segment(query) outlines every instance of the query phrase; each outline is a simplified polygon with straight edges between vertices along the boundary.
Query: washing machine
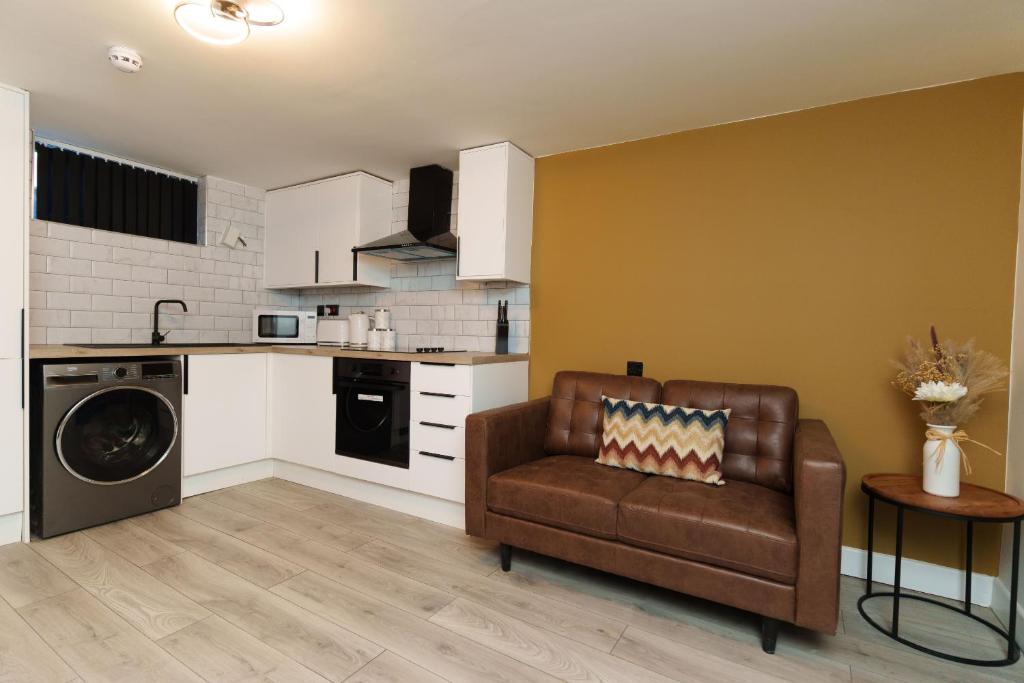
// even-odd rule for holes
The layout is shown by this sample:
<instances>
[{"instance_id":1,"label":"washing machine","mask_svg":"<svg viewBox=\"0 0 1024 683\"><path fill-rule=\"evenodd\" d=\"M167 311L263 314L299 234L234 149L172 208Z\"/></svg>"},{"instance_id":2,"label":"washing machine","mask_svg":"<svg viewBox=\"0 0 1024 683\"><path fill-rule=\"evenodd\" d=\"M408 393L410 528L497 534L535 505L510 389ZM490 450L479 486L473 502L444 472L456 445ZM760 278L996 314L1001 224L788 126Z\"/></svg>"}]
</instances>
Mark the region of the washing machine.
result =
<instances>
[{"instance_id":1,"label":"washing machine","mask_svg":"<svg viewBox=\"0 0 1024 683\"><path fill-rule=\"evenodd\" d=\"M86 363L34 362L31 369L32 393L30 479L30 522L33 535L46 538L175 505L180 502L182 470L181 459L181 416L182 372L179 358L96 359Z\"/></svg>"}]
</instances>

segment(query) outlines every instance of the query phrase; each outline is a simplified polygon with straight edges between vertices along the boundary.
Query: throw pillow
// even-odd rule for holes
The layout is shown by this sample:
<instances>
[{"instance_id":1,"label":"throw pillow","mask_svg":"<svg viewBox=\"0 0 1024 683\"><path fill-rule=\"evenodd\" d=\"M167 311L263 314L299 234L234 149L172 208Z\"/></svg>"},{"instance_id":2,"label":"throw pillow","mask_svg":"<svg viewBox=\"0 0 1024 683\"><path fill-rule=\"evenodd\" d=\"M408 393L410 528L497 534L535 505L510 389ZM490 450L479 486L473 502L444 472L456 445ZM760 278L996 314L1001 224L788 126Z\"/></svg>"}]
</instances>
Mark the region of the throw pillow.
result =
<instances>
[{"instance_id":1,"label":"throw pillow","mask_svg":"<svg viewBox=\"0 0 1024 683\"><path fill-rule=\"evenodd\" d=\"M597 459L598 463L647 473L703 482L714 485L724 485L721 470L724 448L725 428L730 413L729 409L709 411L684 407L633 401L602 396L604 419L601 447Z\"/></svg>"}]
</instances>

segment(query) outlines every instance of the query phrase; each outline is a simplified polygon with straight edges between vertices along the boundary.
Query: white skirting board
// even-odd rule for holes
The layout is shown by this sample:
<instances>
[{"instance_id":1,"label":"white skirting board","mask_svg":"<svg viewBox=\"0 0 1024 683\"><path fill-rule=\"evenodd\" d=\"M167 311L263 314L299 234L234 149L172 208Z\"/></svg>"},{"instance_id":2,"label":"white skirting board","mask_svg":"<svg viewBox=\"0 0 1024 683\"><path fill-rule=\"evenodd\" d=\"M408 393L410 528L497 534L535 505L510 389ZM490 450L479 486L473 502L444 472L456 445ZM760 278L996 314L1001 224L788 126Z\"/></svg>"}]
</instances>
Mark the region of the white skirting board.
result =
<instances>
[{"instance_id":1,"label":"white skirting board","mask_svg":"<svg viewBox=\"0 0 1024 683\"><path fill-rule=\"evenodd\" d=\"M0 516L0 545L4 545L22 541L23 523L23 514L20 512L15 512Z\"/></svg>"},{"instance_id":2,"label":"white skirting board","mask_svg":"<svg viewBox=\"0 0 1024 683\"><path fill-rule=\"evenodd\" d=\"M394 510L461 529L465 528L465 506L459 503L341 475L280 460L275 460L274 476L278 478Z\"/></svg>"},{"instance_id":3,"label":"white skirting board","mask_svg":"<svg viewBox=\"0 0 1024 683\"><path fill-rule=\"evenodd\" d=\"M999 577L995 577L993 584L991 607L997 618L1004 628L1008 628L1010 593L1007 584ZM1024 602L1020 598L1021 589L1019 585L1018 590L1017 619L1017 638L1018 644L1024 647Z\"/></svg>"},{"instance_id":4,"label":"white skirting board","mask_svg":"<svg viewBox=\"0 0 1024 683\"><path fill-rule=\"evenodd\" d=\"M902 561L901 574L901 588L927 593L956 600L963 600L965 571L925 562L904 557ZM867 555L866 550L843 546L841 557L841 574L866 579ZM993 599L993 585L995 577L974 572L972 579L972 603L981 606L989 606ZM874 552L873 582L890 585L894 583L895 555Z\"/></svg>"},{"instance_id":5,"label":"white skirting board","mask_svg":"<svg viewBox=\"0 0 1024 683\"><path fill-rule=\"evenodd\" d=\"M265 459L253 462L189 476L183 478L182 487L182 498L188 497L228 487L272 477L274 476L274 459Z\"/></svg>"}]
</instances>

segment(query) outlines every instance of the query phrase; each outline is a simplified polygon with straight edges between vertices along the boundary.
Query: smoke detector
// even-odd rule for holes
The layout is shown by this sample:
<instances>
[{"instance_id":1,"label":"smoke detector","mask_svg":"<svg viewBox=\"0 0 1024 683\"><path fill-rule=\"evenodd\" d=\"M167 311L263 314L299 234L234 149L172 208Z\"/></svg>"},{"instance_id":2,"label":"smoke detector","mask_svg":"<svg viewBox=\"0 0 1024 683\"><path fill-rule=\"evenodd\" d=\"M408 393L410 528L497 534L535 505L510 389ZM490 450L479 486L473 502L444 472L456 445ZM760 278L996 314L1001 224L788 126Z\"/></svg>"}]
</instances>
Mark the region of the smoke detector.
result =
<instances>
[{"instance_id":1,"label":"smoke detector","mask_svg":"<svg viewBox=\"0 0 1024 683\"><path fill-rule=\"evenodd\" d=\"M141 70L143 62L141 55L133 49L121 46L115 46L108 49L108 58L113 66L120 71L127 73L135 73Z\"/></svg>"}]
</instances>

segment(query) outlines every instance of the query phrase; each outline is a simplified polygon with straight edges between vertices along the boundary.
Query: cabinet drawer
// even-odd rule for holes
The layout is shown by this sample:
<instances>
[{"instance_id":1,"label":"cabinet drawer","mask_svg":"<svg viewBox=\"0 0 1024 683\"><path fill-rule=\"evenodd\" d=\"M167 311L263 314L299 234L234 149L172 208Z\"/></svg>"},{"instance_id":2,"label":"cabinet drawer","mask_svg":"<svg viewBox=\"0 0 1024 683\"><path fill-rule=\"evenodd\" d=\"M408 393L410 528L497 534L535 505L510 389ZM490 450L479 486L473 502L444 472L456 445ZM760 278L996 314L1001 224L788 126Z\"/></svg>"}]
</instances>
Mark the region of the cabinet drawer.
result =
<instances>
[{"instance_id":1,"label":"cabinet drawer","mask_svg":"<svg viewBox=\"0 0 1024 683\"><path fill-rule=\"evenodd\" d=\"M465 435L464 428L460 427L449 429L435 427L414 422L411 426L410 438L411 450L415 452L421 450L456 457L461 459L465 457Z\"/></svg>"},{"instance_id":2,"label":"cabinet drawer","mask_svg":"<svg viewBox=\"0 0 1024 683\"><path fill-rule=\"evenodd\" d=\"M452 394L464 396L472 396L472 366L466 365L453 365L435 364L419 362L413 364L411 371L411 386L414 393L423 391Z\"/></svg>"},{"instance_id":3,"label":"cabinet drawer","mask_svg":"<svg viewBox=\"0 0 1024 683\"><path fill-rule=\"evenodd\" d=\"M410 489L428 495L461 503L465 502L465 461L456 457L450 460L436 457L421 455L418 450L410 450Z\"/></svg>"},{"instance_id":4,"label":"cabinet drawer","mask_svg":"<svg viewBox=\"0 0 1024 683\"><path fill-rule=\"evenodd\" d=\"M465 417L472 412L471 398L464 396L452 395L440 396L414 392L411 398L411 422L416 423L423 421L456 427L465 427Z\"/></svg>"}]
</instances>

